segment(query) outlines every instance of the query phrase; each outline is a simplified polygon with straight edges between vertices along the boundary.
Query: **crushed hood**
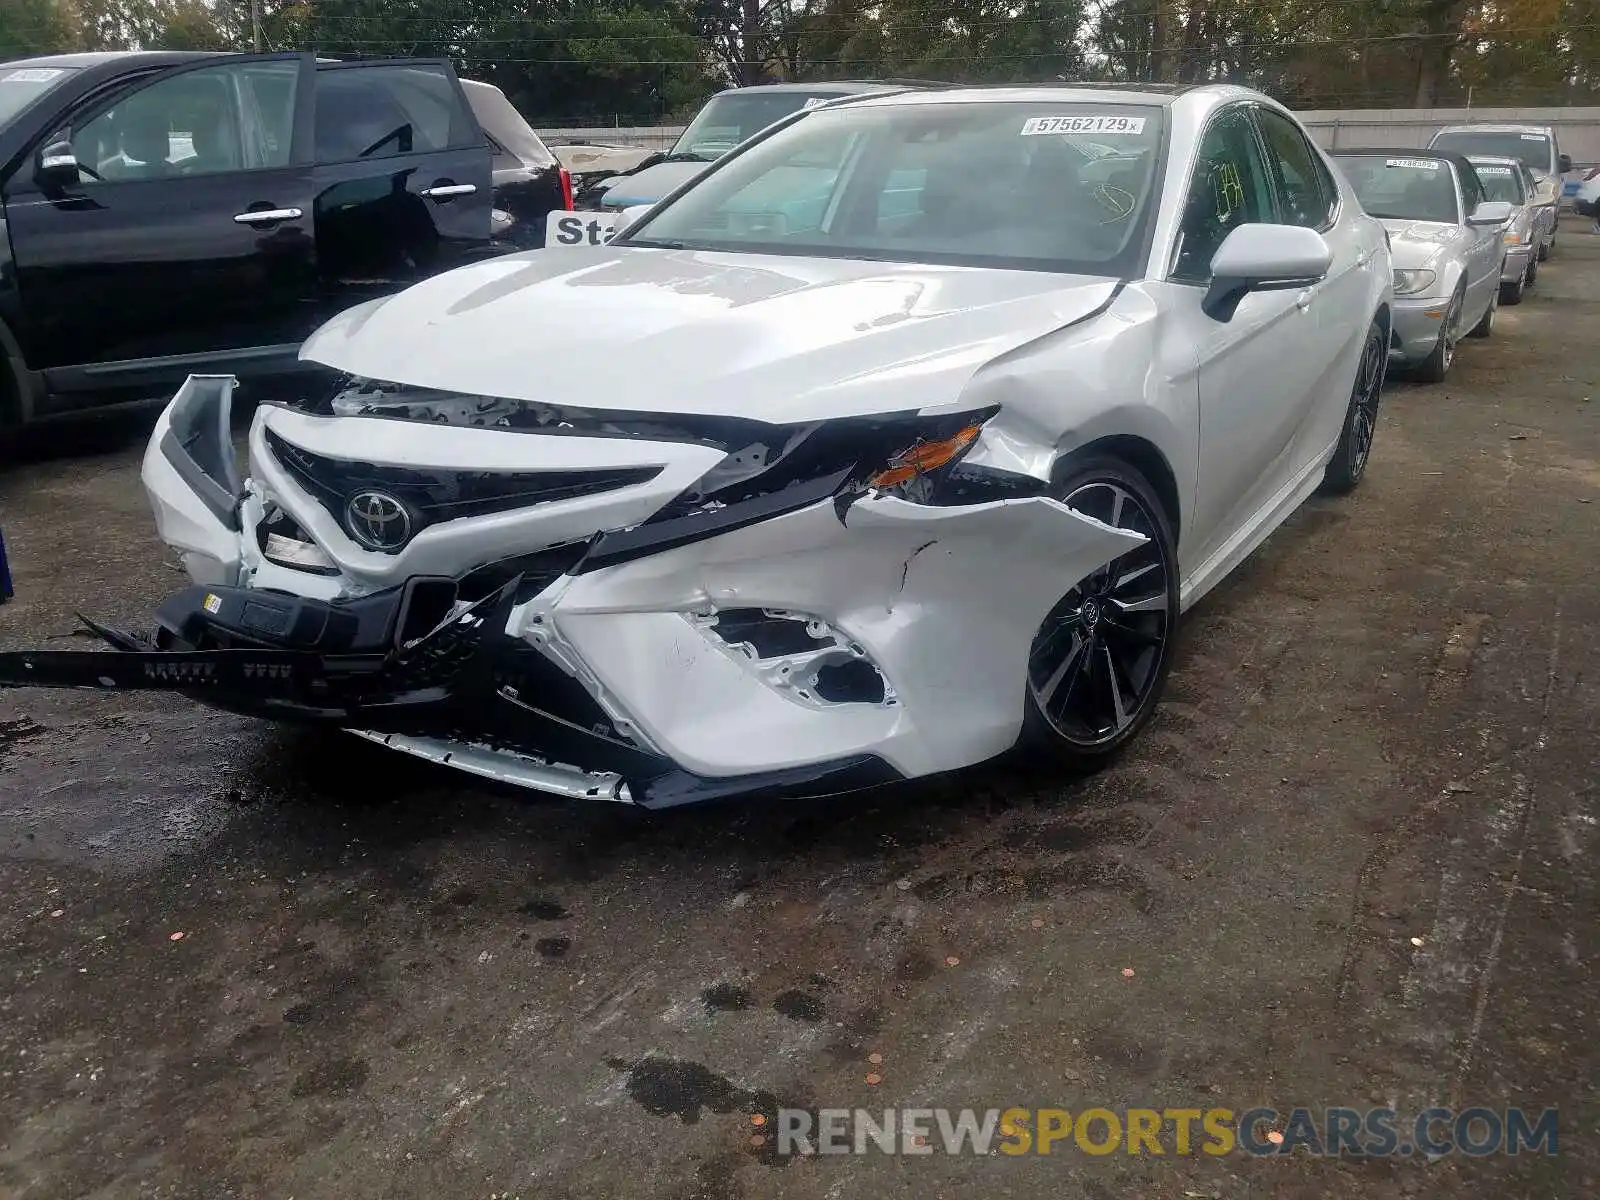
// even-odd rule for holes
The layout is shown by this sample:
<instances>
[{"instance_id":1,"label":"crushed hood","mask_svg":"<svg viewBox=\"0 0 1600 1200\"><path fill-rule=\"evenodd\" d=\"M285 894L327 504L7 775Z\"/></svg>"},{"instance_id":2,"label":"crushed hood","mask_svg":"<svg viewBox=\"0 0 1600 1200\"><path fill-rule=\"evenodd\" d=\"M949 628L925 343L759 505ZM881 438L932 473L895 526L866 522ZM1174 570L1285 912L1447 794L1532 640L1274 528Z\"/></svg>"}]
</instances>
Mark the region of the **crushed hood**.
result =
<instances>
[{"instance_id":1,"label":"crushed hood","mask_svg":"<svg viewBox=\"0 0 1600 1200\"><path fill-rule=\"evenodd\" d=\"M473 395L644 412L736 416L781 423L930 408L956 401L974 372L994 357L1099 312L1116 293L1117 281L1100 277L827 259L620 247L556 248L502 257L434 277L394 296L353 308L328 322L305 343L300 357L355 376Z\"/></svg>"}]
</instances>

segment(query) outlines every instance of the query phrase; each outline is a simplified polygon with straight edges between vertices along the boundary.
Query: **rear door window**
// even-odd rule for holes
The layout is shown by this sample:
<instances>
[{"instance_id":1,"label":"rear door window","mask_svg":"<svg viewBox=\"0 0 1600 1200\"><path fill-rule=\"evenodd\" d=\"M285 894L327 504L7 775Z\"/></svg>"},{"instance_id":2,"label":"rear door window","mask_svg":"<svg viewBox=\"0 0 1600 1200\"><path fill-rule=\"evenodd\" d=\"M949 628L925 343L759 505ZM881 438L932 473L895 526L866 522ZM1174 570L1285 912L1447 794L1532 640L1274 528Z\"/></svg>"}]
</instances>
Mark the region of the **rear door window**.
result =
<instances>
[{"instance_id":1,"label":"rear door window","mask_svg":"<svg viewBox=\"0 0 1600 1200\"><path fill-rule=\"evenodd\" d=\"M316 161L326 163L379 159L483 144L483 135L470 109L464 102L448 69L440 64L409 64L390 66L367 65L318 70L315 113Z\"/></svg>"}]
</instances>

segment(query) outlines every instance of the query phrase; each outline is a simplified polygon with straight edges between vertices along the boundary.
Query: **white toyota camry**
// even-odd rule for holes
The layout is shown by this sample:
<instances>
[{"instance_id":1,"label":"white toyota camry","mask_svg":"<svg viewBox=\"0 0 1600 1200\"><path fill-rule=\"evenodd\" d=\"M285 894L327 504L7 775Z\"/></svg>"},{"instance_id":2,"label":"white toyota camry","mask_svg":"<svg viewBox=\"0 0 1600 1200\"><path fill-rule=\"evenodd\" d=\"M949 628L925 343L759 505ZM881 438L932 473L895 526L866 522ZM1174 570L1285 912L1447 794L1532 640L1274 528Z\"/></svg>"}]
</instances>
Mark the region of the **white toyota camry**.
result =
<instances>
[{"instance_id":1,"label":"white toyota camry","mask_svg":"<svg viewBox=\"0 0 1600 1200\"><path fill-rule=\"evenodd\" d=\"M153 636L98 628L115 650L0 655L0 685L168 688L238 712L326 721L419 756L536 789L657 806L768 789L835 791L960 768L1026 743L1089 764L1134 738L1159 701L1178 619L1317 488L1350 490L1368 462L1390 341L1391 269L1385 237L1285 108L1243 88L1207 87L1171 94L1117 88L919 90L854 99L794 114L631 222L607 245L512 255L444 275L340 315L309 339L302 356L343 376L331 394L258 410L241 467L228 440L231 379L192 377L162 415L143 467L162 537L180 553L195 583L160 607Z\"/></svg>"}]
</instances>

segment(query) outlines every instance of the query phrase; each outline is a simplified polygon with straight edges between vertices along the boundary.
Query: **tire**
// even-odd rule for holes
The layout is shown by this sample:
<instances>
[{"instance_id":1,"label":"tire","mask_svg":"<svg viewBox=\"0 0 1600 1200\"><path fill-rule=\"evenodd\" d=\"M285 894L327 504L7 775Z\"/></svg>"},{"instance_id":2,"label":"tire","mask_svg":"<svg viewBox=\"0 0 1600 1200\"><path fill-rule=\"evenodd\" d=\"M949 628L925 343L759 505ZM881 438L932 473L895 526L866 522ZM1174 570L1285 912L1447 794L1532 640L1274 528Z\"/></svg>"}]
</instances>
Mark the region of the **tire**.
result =
<instances>
[{"instance_id":1,"label":"tire","mask_svg":"<svg viewBox=\"0 0 1600 1200\"><path fill-rule=\"evenodd\" d=\"M1106 763L1145 727L1158 704L1171 664L1178 615L1179 589L1176 548L1169 517L1153 487L1140 471L1115 456L1092 454L1068 464L1050 493L1079 512L1146 535L1148 542L1077 582L1046 616L1030 648L1025 686L1026 708L1021 743L1076 769L1091 769Z\"/></svg>"},{"instance_id":2,"label":"tire","mask_svg":"<svg viewBox=\"0 0 1600 1200\"><path fill-rule=\"evenodd\" d=\"M1498 288L1491 295L1490 303L1477 324L1468 332L1467 336L1479 339L1486 339L1492 336L1500 298Z\"/></svg>"},{"instance_id":3,"label":"tire","mask_svg":"<svg viewBox=\"0 0 1600 1200\"><path fill-rule=\"evenodd\" d=\"M1499 299L1501 304L1508 306L1515 306L1522 302L1527 285L1527 278L1525 274L1523 277L1512 283L1501 283L1499 290Z\"/></svg>"},{"instance_id":4,"label":"tire","mask_svg":"<svg viewBox=\"0 0 1600 1200\"><path fill-rule=\"evenodd\" d=\"M1427 359L1413 367L1410 374L1416 381L1426 383L1439 383L1445 379L1454 361L1456 341L1460 338L1459 326L1464 299L1464 291L1458 290L1452 298L1435 347Z\"/></svg>"},{"instance_id":5,"label":"tire","mask_svg":"<svg viewBox=\"0 0 1600 1200\"><path fill-rule=\"evenodd\" d=\"M1536 254L1530 258L1528 270L1524 282L1524 289L1530 289L1534 287L1537 279L1538 271L1538 258Z\"/></svg>"},{"instance_id":6,"label":"tire","mask_svg":"<svg viewBox=\"0 0 1600 1200\"><path fill-rule=\"evenodd\" d=\"M1548 243L1541 242L1536 257L1539 262L1547 261L1553 252L1555 244L1555 236L1553 233Z\"/></svg>"},{"instance_id":7,"label":"tire","mask_svg":"<svg viewBox=\"0 0 1600 1200\"><path fill-rule=\"evenodd\" d=\"M1334 494L1346 494L1354 490L1364 475L1375 433L1387 363L1387 333L1380 321L1373 320L1365 339L1337 448L1325 471L1322 490Z\"/></svg>"}]
</instances>

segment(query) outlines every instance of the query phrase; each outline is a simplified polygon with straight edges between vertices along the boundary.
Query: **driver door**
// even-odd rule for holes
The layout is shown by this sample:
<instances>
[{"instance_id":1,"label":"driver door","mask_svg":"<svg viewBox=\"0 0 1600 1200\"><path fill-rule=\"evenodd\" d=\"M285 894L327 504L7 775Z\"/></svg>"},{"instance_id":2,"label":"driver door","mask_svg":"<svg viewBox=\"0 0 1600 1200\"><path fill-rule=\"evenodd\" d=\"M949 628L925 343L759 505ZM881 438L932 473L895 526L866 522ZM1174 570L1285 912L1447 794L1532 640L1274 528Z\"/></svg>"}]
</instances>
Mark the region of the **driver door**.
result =
<instances>
[{"instance_id":1,"label":"driver door","mask_svg":"<svg viewBox=\"0 0 1600 1200\"><path fill-rule=\"evenodd\" d=\"M1280 220L1263 152L1249 108L1241 103L1216 113L1200 141L1169 276L1173 333L1197 360L1198 426L1198 479L1192 515L1185 523L1184 570L1187 577L1246 530L1252 516L1290 481L1296 465L1295 446L1309 394L1319 385L1315 318L1311 310L1312 290L1251 292L1228 321L1215 320L1201 311L1213 256L1230 231L1246 223L1276 223Z\"/></svg>"},{"instance_id":2,"label":"driver door","mask_svg":"<svg viewBox=\"0 0 1600 1200\"><path fill-rule=\"evenodd\" d=\"M72 407L77 393L130 389L151 394L193 373L291 366L311 320L317 287L311 170L301 132L311 64L309 55L237 55L165 70L87 102L44 142L70 141L80 167L76 183L41 186L31 153L6 181L6 213L33 368L43 370L56 407Z\"/></svg>"}]
</instances>

